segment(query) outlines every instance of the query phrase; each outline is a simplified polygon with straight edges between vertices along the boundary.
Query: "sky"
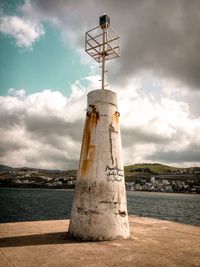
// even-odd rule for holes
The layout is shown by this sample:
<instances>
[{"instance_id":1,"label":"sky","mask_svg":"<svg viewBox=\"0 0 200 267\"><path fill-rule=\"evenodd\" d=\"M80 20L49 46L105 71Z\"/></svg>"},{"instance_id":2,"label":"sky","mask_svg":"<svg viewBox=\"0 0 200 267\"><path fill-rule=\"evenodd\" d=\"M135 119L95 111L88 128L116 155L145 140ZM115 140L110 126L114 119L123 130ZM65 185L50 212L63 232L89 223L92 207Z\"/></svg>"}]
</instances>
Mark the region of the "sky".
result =
<instances>
[{"instance_id":1,"label":"sky","mask_svg":"<svg viewBox=\"0 0 200 267\"><path fill-rule=\"evenodd\" d=\"M0 159L0 163L15 167L29 166L30 167L67 170L77 168L79 160L87 97L87 92L100 88L99 66L84 50L85 32L98 25L100 15L107 13L111 19L111 26L120 36L120 57L111 61L107 64L109 89L115 91L118 95L123 152L123 156L125 165L145 162L150 163L157 162L181 167L200 166L200 35L200 1L196 0L126 0L122 1L116 0L81 0L59 0L55 1L35 0L0 0Z\"/></svg>"}]
</instances>

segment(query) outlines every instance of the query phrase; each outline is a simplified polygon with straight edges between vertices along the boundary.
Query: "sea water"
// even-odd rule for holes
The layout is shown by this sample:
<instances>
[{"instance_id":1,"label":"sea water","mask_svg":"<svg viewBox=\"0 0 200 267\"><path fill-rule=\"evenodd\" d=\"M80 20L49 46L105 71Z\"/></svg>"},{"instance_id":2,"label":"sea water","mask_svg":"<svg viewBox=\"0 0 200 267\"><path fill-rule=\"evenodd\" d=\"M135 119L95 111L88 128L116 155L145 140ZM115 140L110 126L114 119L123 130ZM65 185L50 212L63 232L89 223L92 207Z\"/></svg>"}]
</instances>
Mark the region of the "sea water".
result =
<instances>
[{"instance_id":1,"label":"sea water","mask_svg":"<svg viewBox=\"0 0 200 267\"><path fill-rule=\"evenodd\" d=\"M32 221L39 220L48 220L69 219L73 199L74 191L65 189L40 189L20 188L16 189L12 188L0 188L0 223L7 222ZM200 195L196 194L154 193L129 191L127 192L128 210L129 215L135 215L160 219L183 223L200 226Z\"/></svg>"}]
</instances>

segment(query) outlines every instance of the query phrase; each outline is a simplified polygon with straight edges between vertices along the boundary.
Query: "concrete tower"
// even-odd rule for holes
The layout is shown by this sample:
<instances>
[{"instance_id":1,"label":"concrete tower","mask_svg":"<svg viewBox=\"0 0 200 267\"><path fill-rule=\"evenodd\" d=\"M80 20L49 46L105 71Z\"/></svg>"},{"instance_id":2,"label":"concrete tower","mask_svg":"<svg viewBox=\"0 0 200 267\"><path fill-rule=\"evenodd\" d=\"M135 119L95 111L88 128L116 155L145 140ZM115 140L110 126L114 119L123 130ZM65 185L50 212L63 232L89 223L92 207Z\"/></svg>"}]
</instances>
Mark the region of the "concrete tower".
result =
<instances>
[{"instance_id":1,"label":"concrete tower","mask_svg":"<svg viewBox=\"0 0 200 267\"><path fill-rule=\"evenodd\" d=\"M100 16L100 25L86 33L86 51L97 61L102 64L102 89L91 91L88 95L88 100L86 118L83 136L79 166L76 183L75 192L71 215L69 230L70 235L81 240L110 240L118 238L129 238L130 234L128 218L122 154L120 129L119 124L119 114L117 106L117 98L116 93L105 89L105 61L113 58L119 56L119 36L109 26L110 20L107 15ZM101 35L96 31L100 29Z\"/></svg>"}]
</instances>

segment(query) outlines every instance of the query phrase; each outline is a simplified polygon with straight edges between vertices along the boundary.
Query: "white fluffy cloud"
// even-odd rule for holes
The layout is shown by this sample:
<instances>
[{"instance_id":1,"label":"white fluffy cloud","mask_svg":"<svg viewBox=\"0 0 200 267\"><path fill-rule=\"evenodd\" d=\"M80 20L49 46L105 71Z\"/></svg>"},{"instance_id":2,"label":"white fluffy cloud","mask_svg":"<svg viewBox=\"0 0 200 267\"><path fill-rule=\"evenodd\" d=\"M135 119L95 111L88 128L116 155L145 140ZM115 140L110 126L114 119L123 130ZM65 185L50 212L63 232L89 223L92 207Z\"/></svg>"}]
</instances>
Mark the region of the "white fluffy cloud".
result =
<instances>
[{"instance_id":1,"label":"white fluffy cloud","mask_svg":"<svg viewBox=\"0 0 200 267\"><path fill-rule=\"evenodd\" d=\"M17 46L27 48L31 48L34 42L36 42L43 34L44 36L44 30L42 24L34 21L32 21L22 17L12 16L3 16L0 21L0 30L2 33L7 34L15 38Z\"/></svg>"},{"instance_id":2,"label":"white fluffy cloud","mask_svg":"<svg viewBox=\"0 0 200 267\"><path fill-rule=\"evenodd\" d=\"M124 147L125 164L132 164L132 162L155 162L155 161L188 166L196 162L200 162L200 139L198 133L200 130L200 114L195 115L191 112L191 108L194 104L189 101L184 101L185 97L190 95L190 91L184 90L172 81L165 82L158 79L157 84L154 76L154 84L151 90L146 90L144 85L145 77L144 73L137 79L132 79L129 86L125 89L119 91L119 97L120 101L119 105L122 115L121 121L122 135L122 139ZM178 89L179 94L175 94ZM149 76L148 79L148 85L149 83Z\"/></svg>"},{"instance_id":3,"label":"white fluffy cloud","mask_svg":"<svg viewBox=\"0 0 200 267\"><path fill-rule=\"evenodd\" d=\"M26 96L23 90L17 91L13 89L9 91L9 96L0 97L0 133L1 137L0 146L0 162L6 164L14 166L28 166L55 169L64 169L77 168L80 151L82 134L85 114L84 110L86 106L86 95L89 88L94 90L98 77L88 77L89 84L87 88L82 87L78 81L72 87L72 94L67 98L57 91L45 90L42 92ZM162 98L146 92L142 86L143 78L131 81L131 85L122 90L115 88L119 93L119 110L121 114L121 125L124 160L125 164L132 164L136 162L155 162L155 161L182 166L187 166L192 165L194 161L200 164L200 139L197 134L200 130L200 117L191 116L189 104L180 100L179 101L172 98L173 94L162 94ZM164 87L159 90L165 91Z\"/></svg>"}]
</instances>

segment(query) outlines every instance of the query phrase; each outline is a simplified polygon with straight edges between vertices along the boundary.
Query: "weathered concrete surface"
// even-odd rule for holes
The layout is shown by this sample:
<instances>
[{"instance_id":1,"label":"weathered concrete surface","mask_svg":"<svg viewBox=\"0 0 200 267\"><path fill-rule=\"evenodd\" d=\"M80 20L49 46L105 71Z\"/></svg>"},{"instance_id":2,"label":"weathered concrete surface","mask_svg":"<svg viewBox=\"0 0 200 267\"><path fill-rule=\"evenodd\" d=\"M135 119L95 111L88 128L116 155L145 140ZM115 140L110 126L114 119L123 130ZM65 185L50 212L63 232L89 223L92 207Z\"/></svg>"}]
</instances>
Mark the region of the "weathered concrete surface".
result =
<instances>
[{"instance_id":1,"label":"weathered concrete surface","mask_svg":"<svg viewBox=\"0 0 200 267\"><path fill-rule=\"evenodd\" d=\"M117 94L109 90L93 90L88 95L88 103L80 159L76 182L74 198L71 214L70 225L69 231L71 235L82 240L112 240L121 237L126 239L130 237L127 208L127 203L125 186L122 154L121 139L119 123L119 114L117 106Z\"/></svg>"},{"instance_id":2,"label":"weathered concrete surface","mask_svg":"<svg viewBox=\"0 0 200 267\"><path fill-rule=\"evenodd\" d=\"M99 242L79 242L72 240L66 235L69 220L14 223L6 223L0 225L0 233L1 237L0 242L0 266L4 267L15 266L25 267L36 266L49 266L47 267L63 266L67 267L74 266L97 266L101 267L108 266L127 266L131 267L150 266L183 266L187 267L192 266L200 266L200 228L193 226L175 223L171 222L131 216L129 219L131 230L131 239Z\"/></svg>"}]
</instances>

